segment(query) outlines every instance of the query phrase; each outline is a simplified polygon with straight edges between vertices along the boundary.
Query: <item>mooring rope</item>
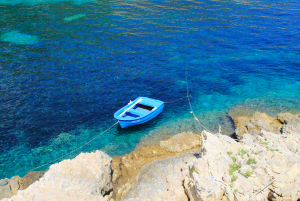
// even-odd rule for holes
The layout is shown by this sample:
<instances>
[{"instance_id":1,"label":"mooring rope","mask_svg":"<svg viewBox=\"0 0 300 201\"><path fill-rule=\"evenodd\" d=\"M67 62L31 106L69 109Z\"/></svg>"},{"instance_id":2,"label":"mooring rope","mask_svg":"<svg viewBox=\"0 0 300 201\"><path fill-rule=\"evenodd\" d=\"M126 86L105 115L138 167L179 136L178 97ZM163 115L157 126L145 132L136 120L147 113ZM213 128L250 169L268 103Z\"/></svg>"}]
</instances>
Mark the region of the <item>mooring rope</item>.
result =
<instances>
[{"instance_id":1,"label":"mooring rope","mask_svg":"<svg viewBox=\"0 0 300 201\"><path fill-rule=\"evenodd\" d=\"M187 96L183 96L183 97L177 99L173 101L167 102L163 102L166 104L172 103L183 99L186 98L187 98Z\"/></svg>"},{"instance_id":2,"label":"mooring rope","mask_svg":"<svg viewBox=\"0 0 300 201\"><path fill-rule=\"evenodd\" d=\"M87 145L105 133L115 126L115 125L119 123L118 121L115 123L107 129L89 141L85 143L73 150L62 156L51 161L39 166L22 173L15 175L9 178L6 184L4 184L0 185L0 186L4 186L8 184L9 179L10 179L15 176L25 174L23 173L27 173L37 169L43 167L56 161L67 156L83 147Z\"/></svg>"},{"instance_id":3,"label":"mooring rope","mask_svg":"<svg viewBox=\"0 0 300 201\"><path fill-rule=\"evenodd\" d=\"M201 189L198 185L198 182L195 183L196 193L198 197L207 197L214 193L215 189L215 181L217 181L225 185L231 189L236 199L238 200L237 196L234 191L228 184L221 180L217 178L215 178L212 174L211 178L212 182L212 189L210 190ZM194 113L190 99L188 84L187 75L185 77L186 81L186 85L187 95L183 97L177 99L173 101L163 103L170 103L174 102L187 98L191 111L192 114L194 118L199 124L202 128L211 134L215 135L227 141L227 140L222 137L221 137L220 130L219 128L219 133L214 134L209 130L202 124ZM34 168L30 170L19 174L20 175L37 169L52 163L76 151L90 143L96 139L100 136L108 131L117 124L118 124L118 121L115 123L103 132L98 135L89 141L80 146L68 153L62 156L44 164L40 166ZM247 201L251 200L252 197L255 196L261 192L270 185L294 167L298 162L297 160L293 165L284 172L282 173L276 178L270 182L261 189L252 195L251 195ZM205 195L201 195L200 191L208 192L209 193ZM8 184L8 182L5 184L0 185L0 186L4 186ZM8 181L13 177L13 176L8 179ZM243 139L239 141L243 142Z\"/></svg>"},{"instance_id":4,"label":"mooring rope","mask_svg":"<svg viewBox=\"0 0 300 201\"><path fill-rule=\"evenodd\" d=\"M206 128L199 120L195 114L193 110L191 102L189 97L190 97L189 93L189 89L188 84L187 75L185 76L186 82L186 86L187 94L186 96L188 100L192 115L193 115L195 120L199 123L200 126L204 128L204 130L205 130L210 133L213 134L213 133Z\"/></svg>"}]
</instances>

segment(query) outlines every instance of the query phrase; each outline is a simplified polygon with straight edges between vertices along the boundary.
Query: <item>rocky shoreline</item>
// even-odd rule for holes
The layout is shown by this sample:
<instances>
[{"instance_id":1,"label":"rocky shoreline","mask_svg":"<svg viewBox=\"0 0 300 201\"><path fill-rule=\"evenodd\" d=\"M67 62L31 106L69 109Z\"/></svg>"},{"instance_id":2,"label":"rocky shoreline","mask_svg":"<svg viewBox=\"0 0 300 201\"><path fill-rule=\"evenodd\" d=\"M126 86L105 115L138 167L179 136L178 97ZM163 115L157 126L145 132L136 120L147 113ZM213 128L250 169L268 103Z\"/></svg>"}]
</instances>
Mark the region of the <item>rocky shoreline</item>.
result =
<instances>
[{"instance_id":1,"label":"rocky shoreline","mask_svg":"<svg viewBox=\"0 0 300 201\"><path fill-rule=\"evenodd\" d=\"M176 200L180 201L207 200L295 200L300 199L300 114L280 113L275 118L263 113L256 112L251 116L230 116L235 124L235 133L238 140L222 135L214 134L204 131L199 135L191 133L180 133L166 140L160 141L159 145L142 147L138 150L120 157L115 156L111 158L106 154L100 151L89 153L82 153L72 160L65 160L59 163L52 165L46 173L34 173L39 175L26 183L24 178L15 177L10 180L8 185L0 187L0 197L1 201L32 200L98 200L113 201L124 200L128 201L141 200ZM8 180L0 180L0 184L6 183Z\"/></svg>"}]
</instances>

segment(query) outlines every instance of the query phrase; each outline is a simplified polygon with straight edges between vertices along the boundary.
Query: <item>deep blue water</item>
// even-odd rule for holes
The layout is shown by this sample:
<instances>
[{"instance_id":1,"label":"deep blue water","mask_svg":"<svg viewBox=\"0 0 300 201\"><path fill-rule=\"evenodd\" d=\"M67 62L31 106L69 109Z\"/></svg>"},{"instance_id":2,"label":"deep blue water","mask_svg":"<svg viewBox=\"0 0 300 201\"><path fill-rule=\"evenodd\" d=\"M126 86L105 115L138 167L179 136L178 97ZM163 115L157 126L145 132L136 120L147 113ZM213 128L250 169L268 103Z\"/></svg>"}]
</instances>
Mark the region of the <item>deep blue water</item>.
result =
<instances>
[{"instance_id":1,"label":"deep blue water","mask_svg":"<svg viewBox=\"0 0 300 201\"><path fill-rule=\"evenodd\" d=\"M14 1L0 0L0 119L0 178L8 177L31 169L61 156L76 148L102 132L114 123L113 115L120 107L139 96L147 96L168 102L183 97L186 93L186 83L185 78L187 74L194 111L205 126L216 132L221 124L223 134L233 134L233 125L226 112L238 105L275 115L279 112L299 112L300 70L300 1L284 0L271 1L263 0L244 0L226 1L220 0L186 1L132 0L98 1L18 0ZM116 126L87 146L65 158L71 158L83 151L88 152L99 149L111 155L122 155L133 150L142 138L150 143L167 135L172 135L184 131L201 132L201 128L193 120L186 100L181 100L170 104L166 104L164 112L152 121L146 124L125 129Z\"/></svg>"}]
</instances>

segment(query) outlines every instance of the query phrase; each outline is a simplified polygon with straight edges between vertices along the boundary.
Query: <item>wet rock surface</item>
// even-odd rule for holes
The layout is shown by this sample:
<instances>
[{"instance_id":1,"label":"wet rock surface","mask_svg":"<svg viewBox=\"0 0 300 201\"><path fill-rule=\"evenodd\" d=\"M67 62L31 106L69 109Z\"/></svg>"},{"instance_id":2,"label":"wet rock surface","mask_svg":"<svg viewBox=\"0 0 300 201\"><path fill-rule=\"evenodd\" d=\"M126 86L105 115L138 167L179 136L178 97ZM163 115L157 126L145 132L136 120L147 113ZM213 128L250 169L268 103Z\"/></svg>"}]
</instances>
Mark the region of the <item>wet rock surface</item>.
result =
<instances>
[{"instance_id":1,"label":"wet rock surface","mask_svg":"<svg viewBox=\"0 0 300 201\"><path fill-rule=\"evenodd\" d=\"M20 183L20 189L18 190L23 190L27 188L33 183L36 181L38 181L45 173L45 171L33 171L28 173L23 177L21 178Z\"/></svg>"}]
</instances>

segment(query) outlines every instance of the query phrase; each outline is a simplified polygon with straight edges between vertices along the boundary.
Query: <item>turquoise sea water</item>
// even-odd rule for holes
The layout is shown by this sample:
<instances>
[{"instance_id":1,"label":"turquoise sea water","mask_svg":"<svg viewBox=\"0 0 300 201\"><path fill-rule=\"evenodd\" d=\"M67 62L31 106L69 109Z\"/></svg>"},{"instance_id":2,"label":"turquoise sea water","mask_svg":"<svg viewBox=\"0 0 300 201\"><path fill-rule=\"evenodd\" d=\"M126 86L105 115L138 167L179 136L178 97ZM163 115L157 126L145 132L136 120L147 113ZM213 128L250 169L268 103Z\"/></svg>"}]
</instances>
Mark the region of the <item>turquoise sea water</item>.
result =
<instances>
[{"instance_id":1,"label":"turquoise sea water","mask_svg":"<svg viewBox=\"0 0 300 201\"><path fill-rule=\"evenodd\" d=\"M113 118L113 113L125 104L139 96L147 96L168 102L183 97L186 93L186 84L185 75L187 75L194 111L205 126L215 132L222 126L223 133L230 135L234 131L232 123L227 114L232 107L240 106L254 111L258 110L273 115L284 111L299 112L300 70L300 2L291 0L261 1L234 0L230 1L217 0L189 1L170 0L166 1L150 0L81 1L45 0L20 0L12 1L0 0L0 178L9 177L31 169L64 155L96 136L116 122ZM125 129L116 126L88 145L66 157L71 158L82 152L88 152L100 149L111 155L122 155L133 150L140 140L145 144L150 144L164 137L184 131L202 132L200 126L193 120L187 101L181 100L166 105L163 113L149 123Z\"/></svg>"}]
</instances>

